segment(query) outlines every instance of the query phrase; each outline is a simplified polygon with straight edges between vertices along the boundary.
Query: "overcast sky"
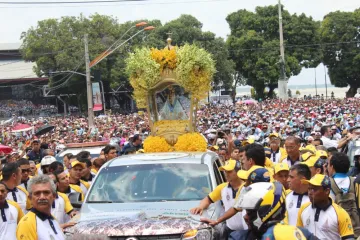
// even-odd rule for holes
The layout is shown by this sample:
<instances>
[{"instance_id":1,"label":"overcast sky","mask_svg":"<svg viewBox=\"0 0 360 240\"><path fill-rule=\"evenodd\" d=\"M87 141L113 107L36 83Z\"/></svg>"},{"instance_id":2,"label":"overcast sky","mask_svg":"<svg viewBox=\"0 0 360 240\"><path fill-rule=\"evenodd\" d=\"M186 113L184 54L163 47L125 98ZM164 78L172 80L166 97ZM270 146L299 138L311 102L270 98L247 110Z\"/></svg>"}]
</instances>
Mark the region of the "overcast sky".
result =
<instances>
[{"instance_id":1,"label":"overcast sky","mask_svg":"<svg viewBox=\"0 0 360 240\"><path fill-rule=\"evenodd\" d=\"M143 19L159 19L164 23L178 17L182 14L190 14L194 16L203 23L203 29L211 31L220 36L226 38L230 31L227 23L225 19L227 15L240 9L254 10L256 6L276 5L277 0L150 0L142 3L113 3L70 5L37 6L31 5L31 7L27 6L0 5L0 14L1 18L0 25L1 32L0 39L0 43L6 43L19 42L20 33L32 26L36 26L37 21L49 18L58 18L62 16L78 16L81 12L86 16L96 13L115 16L122 22L130 20ZM282 0L282 3L290 13L304 13L312 16L315 20L320 20L329 12L338 10L345 11L352 11L360 7L360 0ZM314 69L304 69L299 76L290 78L289 84L313 84L314 80ZM318 83L324 83L324 71L323 66L319 66L316 71L318 78ZM43 0L30 0L33 1L45 1Z\"/></svg>"}]
</instances>

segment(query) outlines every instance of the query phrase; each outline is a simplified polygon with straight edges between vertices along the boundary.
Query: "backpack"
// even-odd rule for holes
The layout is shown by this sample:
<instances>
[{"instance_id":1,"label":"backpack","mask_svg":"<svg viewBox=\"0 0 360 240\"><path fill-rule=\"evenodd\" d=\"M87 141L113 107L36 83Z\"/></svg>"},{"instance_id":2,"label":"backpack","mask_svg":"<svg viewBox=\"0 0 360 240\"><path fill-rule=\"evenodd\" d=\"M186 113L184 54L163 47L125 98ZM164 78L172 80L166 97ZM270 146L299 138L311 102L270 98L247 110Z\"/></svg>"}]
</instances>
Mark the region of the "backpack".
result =
<instances>
[{"instance_id":1,"label":"backpack","mask_svg":"<svg viewBox=\"0 0 360 240\"><path fill-rule=\"evenodd\" d=\"M330 178L331 184L331 189L335 195L335 203L342 207L349 215L350 216L354 232L355 237L359 237L360 235L360 220L359 215L356 204L355 190L354 183L354 178L350 178L350 185L349 190L346 194L340 189L336 183L333 178Z\"/></svg>"}]
</instances>

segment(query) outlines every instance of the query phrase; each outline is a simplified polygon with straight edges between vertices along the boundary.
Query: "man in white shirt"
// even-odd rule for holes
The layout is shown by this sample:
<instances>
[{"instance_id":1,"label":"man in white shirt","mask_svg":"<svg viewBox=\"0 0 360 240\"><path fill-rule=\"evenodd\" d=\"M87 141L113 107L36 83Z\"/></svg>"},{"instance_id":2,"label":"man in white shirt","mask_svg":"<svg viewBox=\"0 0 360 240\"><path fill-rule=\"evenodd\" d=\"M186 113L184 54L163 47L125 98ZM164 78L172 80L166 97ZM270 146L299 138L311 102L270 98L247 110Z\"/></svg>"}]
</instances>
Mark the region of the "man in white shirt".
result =
<instances>
[{"instance_id":1,"label":"man in white shirt","mask_svg":"<svg viewBox=\"0 0 360 240\"><path fill-rule=\"evenodd\" d=\"M330 126L323 126L320 131L322 136L321 139L323 143L323 145L327 148L333 147L338 148L338 141L329 139L332 137L332 131Z\"/></svg>"},{"instance_id":2,"label":"man in white shirt","mask_svg":"<svg viewBox=\"0 0 360 240\"><path fill-rule=\"evenodd\" d=\"M304 180L309 180L311 176L310 168L304 164L298 164L291 167L289 174L288 183L289 187L292 191L287 194L286 199L286 215L285 222L289 225L296 226L298 212L302 204L306 203L310 201L308 195L308 185L301 182Z\"/></svg>"}]
</instances>

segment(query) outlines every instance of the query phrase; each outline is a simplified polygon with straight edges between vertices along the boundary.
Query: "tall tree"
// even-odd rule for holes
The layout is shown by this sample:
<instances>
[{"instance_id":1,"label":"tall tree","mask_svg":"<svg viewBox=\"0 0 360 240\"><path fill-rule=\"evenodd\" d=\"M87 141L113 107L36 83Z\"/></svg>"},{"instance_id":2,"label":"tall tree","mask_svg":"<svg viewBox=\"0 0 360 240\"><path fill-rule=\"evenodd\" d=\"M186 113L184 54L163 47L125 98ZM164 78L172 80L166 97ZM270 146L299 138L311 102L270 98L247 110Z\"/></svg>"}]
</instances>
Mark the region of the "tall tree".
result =
<instances>
[{"instance_id":1,"label":"tall tree","mask_svg":"<svg viewBox=\"0 0 360 240\"><path fill-rule=\"evenodd\" d=\"M84 76L65 74L51 74L51 72L68 71L85 72L84 49L83 37L86 32L89 36L89 51L90 59L93 59L103 52L122 36L124 40L136 33L140 29L134 28L124 36L123 35L130 27L135 25L138 22L127 22L120 25L115 17L96 14L86 18L81 15L78 17L64 17L60 19L50 19L39 21L37 26L30 29L22 34L23 45L22 54L25 60L35 62L36 66L34 69L38 76L50 76L50 86L57 88L51 94L64 93L74 93L83 98L77 100L86 101L86 82ZM144 32L138 36L108 57L91 70L100 70L106 93L111 91L111 86L128 86L128 82L124 70L124 61L130 51L137 47L145 45L153 45L158 44L155 32L146 33ZM161 22L157 20L148 22L157 27L161 27ZM64 82L69 77L65 84Z\"/></svg>"},{"instance_id":2,"label":"tall tree","mask_svg":"<svg viewBox=\"0 0 360 240\"><path fill-rule=\"evenodd\" d=\"M240 10L229 15L226 19L231 29L231 33L227 41L229 47L230 55L236 66L235 68L237 72L241 73L246 80L246 84L254 87L258 98L264 98L264 88L269 87L268 95L271 96L277 85L280 75L279 54L279 34L278 11L278 6L257 7L254 12L244 10ZM288 11L283 10L284 43L286 48L285 54L286 70L287 77L298 75L303 67L314 67L318 65L321 57L320 50L307 47L305 46L310 44L319 43L320 40L318 31L320 24L304 14L298 15L290 15Z\"/></svg>"},{"instance_id":3,"label":"tall tree","mask_svg":"<svg viewBox=\"0 0 360 240\"><path fill-rule=\"evenodd\" d=\"M341 12L339 11L330 13L324 17L321 27L321 34L323 54L323 62L327 67L331 82L331 83L337 87L345 87L350 86L350 87L346 94L346 97L353 97L360 86L360 53L359 49L360 35L360 9L358 9L353 12Z\"/></svg>"},{"instance_id":4,"label":"tall tree","mask_svg":"<svg viewBox=\"0 0 360 240\"><path fill-rule=\"evenodd\" d=\"M159 38L166 39L168 33L171 33L171 37L174 45L181 46L185 44L185 43L196 44L205 49L212 54L214 59L216 63L216 68L217 72L215 73L212 85L214 90L218 90L220 84L226 89L231 89L233 85L234 64L230 58L229 60L229 54L226 43L222 38L218 37L213 33L208 31L203 33L202 28L202 23L194 17L190 15L181 15L180 17L165 24L161 27L157 33L159 34Z\"/></svg>"}]
</instances>

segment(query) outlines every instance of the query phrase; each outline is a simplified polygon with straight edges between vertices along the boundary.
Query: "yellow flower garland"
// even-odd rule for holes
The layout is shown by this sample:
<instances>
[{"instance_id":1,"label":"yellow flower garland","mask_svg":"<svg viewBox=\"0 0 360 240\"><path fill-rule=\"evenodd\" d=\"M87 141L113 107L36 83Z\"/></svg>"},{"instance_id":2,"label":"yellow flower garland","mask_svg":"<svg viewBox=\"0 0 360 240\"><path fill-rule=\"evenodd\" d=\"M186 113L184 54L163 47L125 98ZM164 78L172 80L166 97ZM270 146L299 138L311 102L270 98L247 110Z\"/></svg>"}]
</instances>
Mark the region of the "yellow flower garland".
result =
<instances>
[{"instance_id":1,"label":"yellow flower garland","mask_svg":"<svg viewBox=\"0 0 360 240\"><path fill-rule=\"evenodd\" d=\"M169 152L173 151L173 148L166 142L165 138L157 136L150 136L146 138L143 145L144 147L144 151L148 153L149 152Z\"/></svg>"},{"instance_id":2,"label":"yellow flower garland","mask_svg":"<svg viewBox=\"0 0 360 240\"><path fill-rule=\"evenodd\" d=\"M202 135L198 133L189 133L179 136L177 142L174 147L175 147L175 151L195 152L202 152L206 151L207 147L207 145L206 141Z\"/></svg>"}]
</instances>

